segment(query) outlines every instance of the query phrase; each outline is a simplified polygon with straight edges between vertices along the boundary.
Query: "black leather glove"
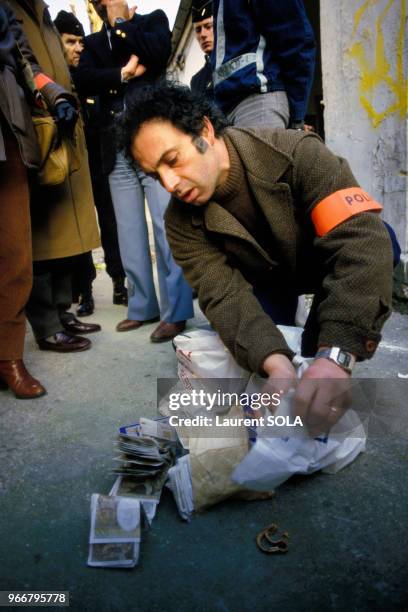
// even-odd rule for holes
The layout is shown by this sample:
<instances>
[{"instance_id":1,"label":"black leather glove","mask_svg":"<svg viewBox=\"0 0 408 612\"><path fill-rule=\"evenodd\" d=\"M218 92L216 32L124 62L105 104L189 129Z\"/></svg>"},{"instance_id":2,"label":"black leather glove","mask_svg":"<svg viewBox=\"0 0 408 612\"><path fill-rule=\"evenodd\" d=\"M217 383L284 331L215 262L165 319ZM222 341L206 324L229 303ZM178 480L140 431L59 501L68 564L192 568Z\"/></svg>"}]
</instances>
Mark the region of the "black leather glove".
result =
<instances>
[{"instance_id":1,"label":"black leather glove","mask_svg":"<svg viewBox=\"0 0 408 612\"><path fill-rule=\"evenodd\" d=\"M78 112L74 106L66 100L61 100L63 101L58 102L54 108L54 117L57 124L58 130L61 138L66 137L72 138L74 130L78 117Z\"/></svg>"}]
</instances>

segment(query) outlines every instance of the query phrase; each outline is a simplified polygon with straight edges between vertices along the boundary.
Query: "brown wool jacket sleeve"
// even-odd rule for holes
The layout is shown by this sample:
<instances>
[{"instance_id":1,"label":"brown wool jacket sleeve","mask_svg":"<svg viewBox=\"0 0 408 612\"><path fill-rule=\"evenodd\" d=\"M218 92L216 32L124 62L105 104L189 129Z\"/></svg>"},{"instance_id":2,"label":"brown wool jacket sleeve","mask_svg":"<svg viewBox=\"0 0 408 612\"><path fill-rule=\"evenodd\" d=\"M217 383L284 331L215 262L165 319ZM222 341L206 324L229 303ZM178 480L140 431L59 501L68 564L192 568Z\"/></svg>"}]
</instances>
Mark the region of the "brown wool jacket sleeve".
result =
<instances>
[{"instance_id":1,"label":"brown wool jacket sleeve","mask_svg":"<svg viewBox=\"0 0 408 612\"><path fill-rule=\"evenodd\" d=\"M381 338L381 328L391 312L392 298L392 249L389 235L378 213L364 212L348 219L322 237L315 236L314 245L327 272L323 282L317 316L319 330L318 345L339 346L363 359L372 357ZM346 161L336 156L315 138L305 138L300 141L294 151L293 189L308 212L327 196L338 190L358 185Z\"/></svg>"}]
</instances>

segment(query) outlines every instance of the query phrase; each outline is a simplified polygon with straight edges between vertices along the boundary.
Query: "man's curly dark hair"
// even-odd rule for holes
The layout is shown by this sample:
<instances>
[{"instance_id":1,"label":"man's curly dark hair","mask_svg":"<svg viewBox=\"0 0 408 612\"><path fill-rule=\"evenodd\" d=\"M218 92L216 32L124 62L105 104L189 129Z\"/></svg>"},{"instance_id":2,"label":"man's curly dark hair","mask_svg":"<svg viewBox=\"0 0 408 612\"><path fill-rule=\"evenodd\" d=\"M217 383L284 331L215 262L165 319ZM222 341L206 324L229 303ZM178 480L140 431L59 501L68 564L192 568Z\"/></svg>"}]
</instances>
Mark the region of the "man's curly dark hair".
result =
<instances>
[{"instance_id":1,"label":"man's curly dark hair","mask_svg":"<svg viewBox=\"0 0 408 612\"><path fill-rule=\"evenodd\" d=\"M220 136L228 125L228 121L216 107L203 96L196 95L187 87L180 84L167 81L161 81L153 85L149 85L137 90L130 92L126 98L126 106L117 123L116 127L118 146L129 156L132 142L142 125L146 122L156 119L168 121L181 131L195 138L199 137L204 126L204 116L210 120L214 128L216 136Z\"/></svg>"}]
</instances>

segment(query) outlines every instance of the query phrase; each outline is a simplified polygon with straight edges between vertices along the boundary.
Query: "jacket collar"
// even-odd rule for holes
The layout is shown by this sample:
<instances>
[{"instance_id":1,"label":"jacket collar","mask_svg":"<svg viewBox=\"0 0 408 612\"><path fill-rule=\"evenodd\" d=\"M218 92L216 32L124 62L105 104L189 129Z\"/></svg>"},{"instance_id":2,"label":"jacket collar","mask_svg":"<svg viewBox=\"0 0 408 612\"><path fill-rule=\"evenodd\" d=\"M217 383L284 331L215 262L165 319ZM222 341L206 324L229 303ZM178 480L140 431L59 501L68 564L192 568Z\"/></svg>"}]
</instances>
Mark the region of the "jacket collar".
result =
<instances>
[{"instance_id":1,"label":"jacket collar","mask_svg":"<svg viewBox=\"0 0 408 612\"><path fill-rule=\"evenodd\" d=\"M229 137L234 145L239 151L245 167L248 172L248 179L256 182L259 178L264 183L266 177L269 184L277 182L293 162L293 158L274 145L272 134L261 128L228 128L227 132ZM273 165L270 164L271 153L271 149L275 152Z\"/></svg>"},{"instance_id":2,"label":"jacket collar","mask_svg":"<svg viewBox=\"0 0 408 612\"><path fill-rule=\"evenodd\" d=\"M280 242L285 243L286 252L292 255L294 247L292 237L287 231L287 225L291 216L289 211L284 208L291 205L285 197L286 185L279 184L279 180L292 163L292 158L284 152L277 148L264 130L244 128L228 128L228 135L233 143L239 150L244 165L248 173L248 179L252 190L267 219L273 219L273 224L279 233ZM212 200L205 208L194 210L192 214L192 224L196 226L205 225L208 230L220 234L233 236L249 242L270 264L275 263L258 243L230 212ZM278 198L284 209L278 216L276 210L271 211L269 204L271 195L274 191L284 197ZM270 165L271 147L275 153L273 165ZM282 225L282 232L278 226L280 221Z\"/></svg>"}]
</instances>

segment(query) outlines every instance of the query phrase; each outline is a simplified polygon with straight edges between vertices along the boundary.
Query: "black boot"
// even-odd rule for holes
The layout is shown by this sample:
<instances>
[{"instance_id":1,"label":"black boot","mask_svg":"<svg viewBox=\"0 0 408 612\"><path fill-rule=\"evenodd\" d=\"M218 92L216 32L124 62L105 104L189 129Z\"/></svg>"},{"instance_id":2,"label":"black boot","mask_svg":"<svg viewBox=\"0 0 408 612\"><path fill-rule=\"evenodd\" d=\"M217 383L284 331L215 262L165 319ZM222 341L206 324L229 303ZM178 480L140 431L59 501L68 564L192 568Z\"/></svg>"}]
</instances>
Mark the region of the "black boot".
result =
<instances>
[{"instance_id":1,"label":"black boot","mask_svg":"<svg viewBox=\"0 0 408 612\"><path fill-rule=\"evenodd\" d=\"M93 314L95 308L94 301L92 293L82 294L80 297L79 305L76 311L77 316L82 317L89 316Z\"/></svg>"},{"instance_id":2,"label":"black boot","mask_svg":"<svg viewBox=\"0 0 408 612\"><path fill-rule=\"evenodd\" d=\"M119 277L112 279L113 285L113 304L120 305L126 305L127 307L128 301L128 294L127 289L125 286L125 277Z\"/></svg>"}]
</instances>

